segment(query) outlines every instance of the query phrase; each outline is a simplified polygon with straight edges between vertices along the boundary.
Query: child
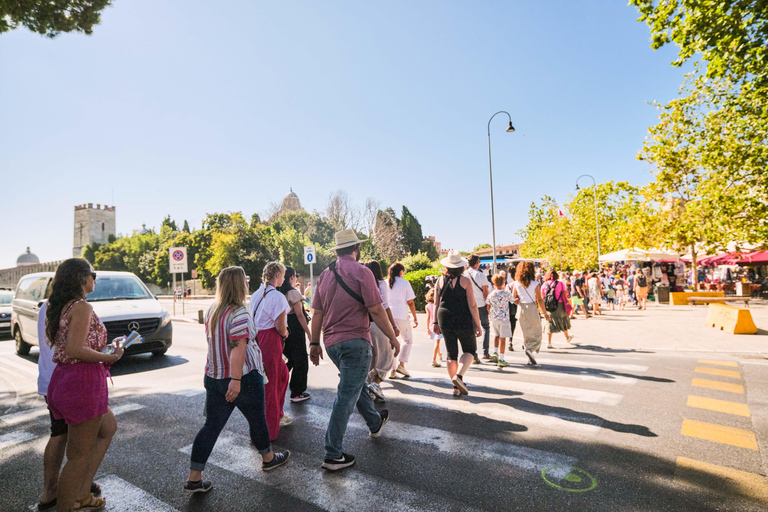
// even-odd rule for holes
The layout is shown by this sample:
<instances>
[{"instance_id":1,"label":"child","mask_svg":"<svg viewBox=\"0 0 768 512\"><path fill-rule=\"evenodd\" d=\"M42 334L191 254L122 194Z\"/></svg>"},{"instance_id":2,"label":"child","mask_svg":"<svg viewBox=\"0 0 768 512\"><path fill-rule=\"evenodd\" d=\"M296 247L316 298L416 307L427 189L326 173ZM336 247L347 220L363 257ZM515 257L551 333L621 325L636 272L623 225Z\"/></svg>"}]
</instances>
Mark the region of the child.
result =
<instances>
[{"instance_id":1,"label":"child","mask_svg":"<svg viewBox=\"0 0 768 512\"><path fill-rule=\"evenodd\" d=\"M610 310L615 310L615 291L613 279L612 277L611 280L605 292L606 296L607 303L609 304Z\"/></svg>"},{"instance_id":2,"label":"child","mask_svg":"<svg viewBox=\"0 0 768 512\"><path fill-rule=\"evenodd\" d=\"M486 300L489 313L490 327L491 334L494 338L494 345L493 352L491 356L491 362L495 362L501 367L507 366L504 356L506 348L505 339L512 337L509 310L509 304L514 301L511 293L504 288L504 276L497 274L491 279L495 289L488 296Z\"/></svg>"},{"instance_id":3,"label":"child","mask_svg":"<svg viewBox=\"0 0 768 512\"><path fill-rule=\"evenodd\" d=\"M440 352L440 340L444 338L442 334L436 334L432 329L433 324L435 321L435 310L434 297L435 293L434 288L430 288L426 294L427 330L431 340L435 340L435 345L433 353L432 367L441 367L440 361L442 360L442 356Z\"/></svg>"}]
</instances>

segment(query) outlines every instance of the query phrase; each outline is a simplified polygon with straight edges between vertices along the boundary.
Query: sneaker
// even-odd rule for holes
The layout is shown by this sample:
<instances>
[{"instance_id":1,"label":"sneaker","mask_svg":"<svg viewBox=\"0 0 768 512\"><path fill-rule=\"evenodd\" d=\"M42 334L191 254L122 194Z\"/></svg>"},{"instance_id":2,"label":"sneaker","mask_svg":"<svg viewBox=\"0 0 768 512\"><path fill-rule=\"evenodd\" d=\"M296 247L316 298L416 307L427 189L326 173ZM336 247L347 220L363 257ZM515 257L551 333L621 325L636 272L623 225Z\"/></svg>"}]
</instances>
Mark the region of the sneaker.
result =
<instances>
[{"instance_id":1,"label":"sneaker","mask_svg":"<svg viewBox=\"0 0 768 512\"><path fill-rule=\"evenodd\" d=\"M474 364L482 364L481 360L480 359L476 357L473 363Z\"/></svg>"},{"instance_id":2,"label":"sneaker","mask_svg":"<svg viewBox=\"0 0 768 512\"><path fill-rule=\"evenodd\" d=\"M209 481L205 481L202 480L194 482L190 481L186 481L183 487L183 491L187 493L204 493L210 491L212 487L212 483Z\"/></svg>"},{"instance_id":3,"label":"sneaker","mask_svg":"<svg viewBox=\"0 0 768 512\"><path fill-rule=\"evenodd\" d=\"M386 399L381 389L380 384L374 382L369 384L368 385L368 389L373 396L377 399L383 401L387 400Z\"/></svg>"},{"instance_id":4,"label":"sneaker","mask_svg":"<svg viewBox=\"0 0 768 512\"><path fill-rule=\"evenodd\" d=\"M503 367L509 366L508 365L508 364L505 360L501 360L498 362L498 366Z\"/></svg>"},{"instance_id":5,"label":"sneaker","mask_svg":"<svg viewBox=\"0 0 768 512\"><path fill-rule=\"evenodd\" d=\"M369 431L369 436L372 438L376 438L380 436L383 427L389 420L389 414L388 410L384 409L385 410L380 411L381 423L377 431Z\"/></svg>"},{"instance_id":6,"label":"sneaker","mask_svg":"<svg viewBox=\"0 0 768 512\"><path fill-rule=\"evenodd\" d=\"M396 370L392 370L389 377L390 379L394 379L398 378Z\"/></svg>"},{"instance_id":7,"label":"sneaker","mask_svg":"<svg viewBox=\"0 0 768 512\"><path fill-rule=\"evenodd\" d=\"M342 457L338 459L330 459L326 458L320 467L331 471L335 471L351 466L356 462L354 456L348 454L342 453Z\"/></svg>"},{"instance_id":8,"label":"sneaker","mask_svg":"<svg viewBox=\"0 0 768 512\"><path fill-rule=\"evenodd\" d=\"M292 403L296 403L305 401L311 398L311 397L308 393L304 392L297 396L289 398Z\"/></svg>"},{"instance_id":9,"label":"sneaker","mask_svg":"<svg viewBox=\"0 0 768 512\"><path fill-rule=\"evenodd\" d=\"M285 450L284 452L274 452L274 456L272 460L268 463L264 462L262 464L262 471L270 471L286 463L289 458L291 454L289 450Z\"/></svg>"},{"instance_id":10,"label":"sneaker","mask_svg":"<svg viewBox=\"0 0 768 512\"><path fill-rule=\"evenodd\" d=\"M410 374L402 364L398 365L398 366L395 371L398 373L402 374L405 378L410 377Z\"/></svg>"},{"instance_id":11,"label":"sneaker","mask_svg":"<svg viewBox=\"0 0 768 512\"><path fill-rule=\"evenodd\" d=\"M538 364L530 350L525 350L525 353L528 358L529 358L529 364L533 365L537 365Z\"/></svg>"},{"instance_id":12,"label":"sneaker","mask_svg":"<svg viewBox=\"0 0 768 512\"><path fill-rule=\"evenodd\" d=\"M280 427L284 427L289 425L292 424L292 418L287 415L283 415L285 416L281 417L279 423Z\"/></svg>"},{"instance_id":13,"label":"sneaker","mask_svg":"<svg viewBox=\"0 0 768 512\"><path fill-rule=\"evenodd\" d=\"M571 343L574 337L573 333L572 335L571 333L567 339L567 342L570 343Z\"/></svg>"},{"instance_id":14,"label":"sneaker","mask_svg":"<svg viewBox=\"0 0 768 512\"><path fill-rule=\"evenodd\" d=\"M490 357L490 362L493 363L497 363L499 362L498 355L494 353Z\"/></svg>"},{"instance_id":15,"label":"sneaker","mask_svg":"<svg viewBox=\"0 0 768 512\"><path fill-rule=\"evenodd\" d=\"M460 376L457 375L457 376L452 379L452 382L454 386L458 389L460 393L464 395L468 395L468 389Z\"/></svg>"},{"instance_id":16,"label":"sneaker","mask_svg":"<svg viewBox=\"0 0 768 512\"><path fill-rule=\"evenodd\" d=\"M487 360L493 359L492 358L489 354L485 353L482 357L482 359Z\"/></svg>"},{"instance_id":17,"label":"sneaker","mask_svg":"<svg viewBox=\"0 0 768 512\"><path fill-rule=\"evenodd\" d=\"M509 343L508 348L510 351L514 351L514 348L512 343Z\"/></svg>"}]
</instances>

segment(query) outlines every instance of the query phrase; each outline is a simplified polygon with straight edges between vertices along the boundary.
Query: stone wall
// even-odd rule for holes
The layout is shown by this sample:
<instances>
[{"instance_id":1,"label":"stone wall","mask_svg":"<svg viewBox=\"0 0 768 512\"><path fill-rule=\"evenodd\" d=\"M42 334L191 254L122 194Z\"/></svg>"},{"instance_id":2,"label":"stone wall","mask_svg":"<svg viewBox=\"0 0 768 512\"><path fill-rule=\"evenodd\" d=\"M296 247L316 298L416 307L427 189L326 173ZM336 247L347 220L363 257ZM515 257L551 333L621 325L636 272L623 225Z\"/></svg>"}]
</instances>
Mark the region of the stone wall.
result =
<instances>
[{"instance_id":1,"label":"stone wall","mask_svg":"<svg viewBox=\"0 0 768 512\"><path fill-rule=\"evenodd\" d=\"M116 237L116 217L115 206L111 206L96 204L94 208L93 203L74 206L73 257L80 257L85 246L95 243L103 244L107 243L110 234Z\"/></svg>"},{"instance_id":2,"label":"stone wall","mask_svg":"<svg viewBox=\"0 0 768 512\"><path fill-rule=\"evenodd\" d=\"M22 276L38 272L55 272L59 265L63 260L59 261L29 265L0 270L0 287L6 287L14 289Z\"/></svg>"}]
</instances>

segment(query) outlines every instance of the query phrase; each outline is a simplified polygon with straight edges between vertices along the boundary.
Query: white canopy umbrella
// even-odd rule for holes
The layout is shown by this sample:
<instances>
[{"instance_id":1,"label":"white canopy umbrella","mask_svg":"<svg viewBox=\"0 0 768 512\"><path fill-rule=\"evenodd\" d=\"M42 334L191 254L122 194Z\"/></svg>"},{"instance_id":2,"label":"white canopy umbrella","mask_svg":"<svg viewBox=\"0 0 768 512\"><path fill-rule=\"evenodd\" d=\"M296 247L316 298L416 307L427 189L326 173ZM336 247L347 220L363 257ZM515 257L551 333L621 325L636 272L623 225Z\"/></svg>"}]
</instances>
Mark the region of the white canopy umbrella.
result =
<instances>
[{"instance_id":1,"label":"white canopy umbrella","mask_svg":"<svg viewBox=\"0 0 768 512\"><path fill-rule=\"evenodd\" d=\"M649 261L648 252L635 248L631 249L626 249L606 254L601 255L599 259L600 262L605 262L626 261L630 260L639 261Z\"/></svg>"},{"instance_id":2,"label":"white canopy umbrella","mask_svg":"<svg viewBox=\"0 0 768 512\"><path fill-rule=\"evenodd\" d=\"M671 259L679 259L681 255L677 252L672 250L667 250L651 248L647 251L648 258L652 260Z\"/></svg>"}]
</instances>

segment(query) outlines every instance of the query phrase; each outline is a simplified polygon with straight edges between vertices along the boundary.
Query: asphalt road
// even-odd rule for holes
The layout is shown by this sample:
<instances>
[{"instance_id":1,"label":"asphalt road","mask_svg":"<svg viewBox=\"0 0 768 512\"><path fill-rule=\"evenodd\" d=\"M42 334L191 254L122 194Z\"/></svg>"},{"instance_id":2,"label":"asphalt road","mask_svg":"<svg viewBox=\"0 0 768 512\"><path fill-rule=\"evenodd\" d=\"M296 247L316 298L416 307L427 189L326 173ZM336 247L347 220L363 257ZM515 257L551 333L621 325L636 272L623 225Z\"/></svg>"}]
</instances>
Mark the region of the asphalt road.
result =
<instances>
[{"instance_id":1,"label":"asphalt road","mask_svg":"<svg viewBox=\"0 0 768 512\"><path fill-rule=\"evenodd\" d=\"M190 445L203 422L203 372L207 350L201 325L174 322L174 345L165 357L129 356L114 366L110 402L118 417L119 430L98 475L110 511L344 510L348 511L581 510L646 510L651 511L764 510L768 503L768 444L768 360L762 355L618 349L586 344L569 346L558 338L555 350L542 349L540 370L526 368L519 348L507 356L511 366L474 365L465 378L471 395L454 399L445 368L430 367L431 343L419 329L409 368L414 376L382 384L392 419L379 439L370 439L358 414L353 414L344 449L358 458L356 466L331 475L322 471L323 437L338 382L337 369L328 361L309 370L310 401L285 406L294 423L282 429L275 448L292 450L293 457L285 467L263 474L247 436L247 424L239 413L234 413L209 461L205 474L215 485L210 494L190 496L180 492L189 464ZM43 401L36 394L36 351L25 357L15 356L12 339L0 344L0 511L24 511L36 502L42 483L42 452L47 440L48 420Z\"/></svg>"}]
</instances>

